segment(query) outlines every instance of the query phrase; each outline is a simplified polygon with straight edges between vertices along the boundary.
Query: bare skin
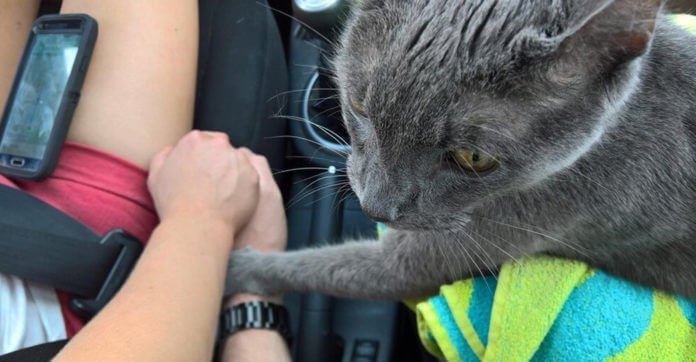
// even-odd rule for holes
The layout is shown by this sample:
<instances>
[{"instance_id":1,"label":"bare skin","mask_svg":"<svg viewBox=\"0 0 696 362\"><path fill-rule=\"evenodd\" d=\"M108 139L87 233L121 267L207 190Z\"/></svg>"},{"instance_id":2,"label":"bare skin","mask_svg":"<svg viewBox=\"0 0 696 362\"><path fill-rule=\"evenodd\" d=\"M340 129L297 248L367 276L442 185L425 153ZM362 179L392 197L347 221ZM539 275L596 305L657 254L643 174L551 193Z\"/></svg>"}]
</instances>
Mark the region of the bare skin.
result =
<instances>
[{"instance_id":1,"label":"bare skin","mask_svg":"<svg viewBox=\"0 0 696 362\"><path fill-rule=\"evenodd\" d=\"M232 148L224 135L198 132L193 132L181 140L173 149L167 149L154 158L148 183L161 221L130 278L114 298L59 354L57 361L133 360L203 361L211 360L227 262L226 258L234 243L234 235L243 228L255 210L258 199L258 175L246 155ZM191 184L198 184L200 188L191 188Z\"/></svg>"},{"instance_id":2,"label":"bare skin","mask_svg":"<svg viewBox=\"0 0 696 362\"><path fill-rule=\"evenodd\" d=\"M196 0L179 0L174 3L166 0L140 1L106 0L64 0L61 13L87 13L99 22L99 37L81 96L68 137L70 141L97 147L130 160L142 167L147 168L153 156L163 148L174 144L192 128L198 45L198 9Z\"/></svg>"},{"instance_id":3,"label":"bare skin","mask_svg":"<svg viewBox=\"0 0 696 362\"><path fill-rule=\"evenodd\" d=\"M225 136L195 132L187 136L172 149L166 149L153 159L149 185L162 222L153 235L144 255L126 284L110 304L68 344L57 359L73 361L106 360L211 360L218 312L227 264L227 258L232 248L250 247L263 252L282 251L286 243L285 215L280 193L265 159L248 151L231 149ZM276 331L248 330L233 335L224 342L222 360L231 362L248 361L290 361L289 352L282 337ZM245 294L231 297L225 304L229 306L252 300L268 300L279 303L280 299ZM190 188L191 183L200 184L200 188ZM220 154L230 155L221 159Z\"/></svg>"},{"instance_id":4,"label":"bare skin","mask_svg":"<svg viewBox=\"0 0 696 362\"><path fill-rule=\"evenodd\" d=\"M273 178L269 165L265 158L248 153L249 158L259 174L259 183L260 187L259 202L251 221L238 237L233 249L252 248L261 252L276 252L285 250L287 239L286 217L281 193ZM291 360L288 349L280 334L274 331L262 330L248 330L231 336L224 342L222 360L231 362L250 361L265 361L282 362ZM241 303L256 300L265 300L275 303L282 303L282 299L278 296L272 297L265 297L249 294L239 294L230 298L224 303L226 308Z\"/></svg>"},{"instance_id":5,"label":"bare skin","mask_svg":"<svg viewBox=\"0 0 696 362\"><path fill-rule=\"evenodd\" d=\"M234 244L270 251L285 248L285 224L281 198L263 158L230 146L225 135L205 132L191 132L198 48L198 12L196 0L165 1L115 0L63 0L61 13L87 13L98 20L100 33L83 91L68 137L68 141L89 145L115 154L151 171L149 185L161 220L131 278L109 305L79 333L59 355L58 360L211 360L213 346L229 252ZM0 106L4 106L30 27L37 14L40 0L0 0L0 46ZM272 361L289 360L288 348L277 333L268 331L249 331L236 334L226 341L225 361ZM252 295L238 295L227 301L233 304L252 299L263 299ZM274 239L266 236L265 231L283 236ZM267 228L276 222L279 227Z\"/></svg>"}]
</instances>

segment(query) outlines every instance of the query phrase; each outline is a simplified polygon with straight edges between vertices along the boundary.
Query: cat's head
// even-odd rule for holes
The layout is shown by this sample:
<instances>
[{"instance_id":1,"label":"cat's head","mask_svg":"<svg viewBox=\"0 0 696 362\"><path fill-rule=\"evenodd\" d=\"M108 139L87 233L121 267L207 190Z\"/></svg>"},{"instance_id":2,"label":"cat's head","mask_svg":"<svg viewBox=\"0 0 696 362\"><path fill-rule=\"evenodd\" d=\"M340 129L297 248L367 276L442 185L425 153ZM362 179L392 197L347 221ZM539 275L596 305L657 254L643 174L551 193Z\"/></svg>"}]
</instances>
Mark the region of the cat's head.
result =
<instances>
[{"instance_id":1,"label":"cat's head","mask_svg":"<svg viewBox=\"0 0 696 362\"><path fill-rule=\"evenodd\" d=\"M627 93L636 86L635 70L642 56L648 52L660 7L660 0L364 0L350 20L335 62L345 121L354 146L348 165L349 177L364 210L374 218L400 228L455 228L466 220L468 211L502 192L535 185L571 165L598 140L611 118L611 111L621 107Z\"/></svg>"}]
</instances>

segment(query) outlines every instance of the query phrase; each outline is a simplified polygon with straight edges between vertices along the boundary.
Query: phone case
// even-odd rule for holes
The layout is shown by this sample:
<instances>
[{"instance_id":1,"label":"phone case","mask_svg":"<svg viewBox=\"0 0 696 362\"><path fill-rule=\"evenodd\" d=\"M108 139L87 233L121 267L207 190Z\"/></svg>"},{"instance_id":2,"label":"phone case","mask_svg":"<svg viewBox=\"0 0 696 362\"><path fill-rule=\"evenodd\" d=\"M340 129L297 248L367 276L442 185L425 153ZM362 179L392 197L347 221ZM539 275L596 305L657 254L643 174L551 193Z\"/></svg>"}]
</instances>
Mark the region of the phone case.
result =
<instances>
[{"instance_id":1,"label":"phone case","mask_svg":"<svg viewBox=\"0 0 696 362\"><path fill-rule=\"evenodd\" d=\"M98 34L98 23L91 17L84 14L63 14L59 15L48 15L38 18L34 23L9 95L0 124L0 141L4 136L8 118L30 56L35 37L40 34L54 33L65 34L82 34L76 57L57 111L53 127L50 134L43 160L36 171L32 171L0 165L0 173L8 176L34 180L40 180L49 176L55 169L71 123L75 109L79 101L82 87L91 58ZM79 23L79 29L74 28Z\"/></svg>"}]
</instances>

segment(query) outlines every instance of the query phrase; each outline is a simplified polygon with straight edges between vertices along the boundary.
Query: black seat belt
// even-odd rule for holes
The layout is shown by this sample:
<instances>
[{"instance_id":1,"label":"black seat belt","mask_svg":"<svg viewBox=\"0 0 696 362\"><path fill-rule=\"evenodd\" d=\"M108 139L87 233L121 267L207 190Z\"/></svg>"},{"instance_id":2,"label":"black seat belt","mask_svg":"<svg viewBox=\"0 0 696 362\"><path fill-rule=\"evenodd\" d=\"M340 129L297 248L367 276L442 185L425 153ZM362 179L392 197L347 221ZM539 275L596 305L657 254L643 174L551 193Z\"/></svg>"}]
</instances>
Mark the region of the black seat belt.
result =
<instances>
[{"instance_id":1,"label":"black seat belt","mask_svg":"<svg viewBox=\"0 0 696 362\"><path fill-rule=\"evenodd\" d=\"M21 191L0 185L0 272L38 283L48 285L73 295L71 308L88 319L98 312L114 295L126 279L142 251L142 245L137 239L121 230L112 231L104 237L100 237L76 220L38 199Z\"/></svg>"}]
</instances>

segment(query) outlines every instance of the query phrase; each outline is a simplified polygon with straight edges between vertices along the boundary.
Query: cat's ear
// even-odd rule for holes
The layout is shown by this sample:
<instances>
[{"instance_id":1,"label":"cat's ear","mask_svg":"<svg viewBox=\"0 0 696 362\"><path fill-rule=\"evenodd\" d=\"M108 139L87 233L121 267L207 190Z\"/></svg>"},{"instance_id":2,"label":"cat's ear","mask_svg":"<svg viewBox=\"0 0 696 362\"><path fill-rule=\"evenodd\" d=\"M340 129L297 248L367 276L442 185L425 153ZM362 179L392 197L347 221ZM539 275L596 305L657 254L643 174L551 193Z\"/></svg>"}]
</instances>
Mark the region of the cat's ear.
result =
<instances>
[{"instance_id":1,"label":"cat's ear","mask_svg":"<svg viewBox=\"0 0 696 362\"><path fill-rule=\"evenodd\" d=\"M631 60L644 54L648 49L656 27L656 21L663 4L663 0L576 0L572 2L570 17L571 21L570 26L562 35L561 49L578 48L579 44L585 45L581 48L594 47L599 53L610 57L619 62Z\"/></svg>"},{"instance_id":2,"label":"cat's ear","mask_svg":"<svg viewBox=\"0 0 696 362\"><path fill-rule=\"evenodd\" d=\"M564 14L564 18L549 26L553 27L524 38L521 45L526 53L532 56L547 56L560 53L577 57L587 57L587 52L601 57L615 64L626 62L644 54L648 49L655 30L657 17L662 7L664 0L561 0L558 11Z\"/></svg>"}]
</instances>

